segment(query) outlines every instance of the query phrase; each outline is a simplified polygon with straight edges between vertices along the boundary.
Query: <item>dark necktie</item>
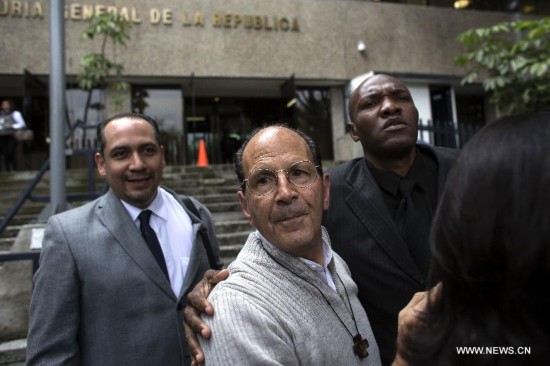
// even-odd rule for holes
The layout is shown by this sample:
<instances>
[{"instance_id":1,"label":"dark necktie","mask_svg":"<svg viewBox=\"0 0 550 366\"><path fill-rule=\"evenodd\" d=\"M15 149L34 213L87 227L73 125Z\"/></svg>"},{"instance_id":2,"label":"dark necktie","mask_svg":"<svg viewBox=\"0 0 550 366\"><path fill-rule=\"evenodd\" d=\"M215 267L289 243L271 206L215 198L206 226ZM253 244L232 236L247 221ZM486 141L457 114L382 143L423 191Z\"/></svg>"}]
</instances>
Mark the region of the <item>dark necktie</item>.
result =
<instances>
[{"instance_id":1,"label":"dark necktie","mask_svg":"<svg viewBox=\"0 0 550 366\"><path fill-rule=\"evenodd\" d=\"M418 206L412 196L416 185L414 182L405 178L402 178L399 185L399 191L402 197L396 211L396 223L404 240L408 246L411 255L420 270L422 274L427 274L430 259L429 240L430 218L428 209L421 210Z\"/></svg>"},{"instance_id":2,"label":"dark necktie","mask_svg":"<svg viewBox=\"0 0 550 366\"><path fill-rule=\"evenodd\" d=\"M169 282L169 277L167 268L166 264L160 244L154 230L150 227L149 222L152 212L151 210L144 210L139 214L138 218L140 222L140 227L141 233L148 246L167 279Z\"/></svg>"}]
</instances>

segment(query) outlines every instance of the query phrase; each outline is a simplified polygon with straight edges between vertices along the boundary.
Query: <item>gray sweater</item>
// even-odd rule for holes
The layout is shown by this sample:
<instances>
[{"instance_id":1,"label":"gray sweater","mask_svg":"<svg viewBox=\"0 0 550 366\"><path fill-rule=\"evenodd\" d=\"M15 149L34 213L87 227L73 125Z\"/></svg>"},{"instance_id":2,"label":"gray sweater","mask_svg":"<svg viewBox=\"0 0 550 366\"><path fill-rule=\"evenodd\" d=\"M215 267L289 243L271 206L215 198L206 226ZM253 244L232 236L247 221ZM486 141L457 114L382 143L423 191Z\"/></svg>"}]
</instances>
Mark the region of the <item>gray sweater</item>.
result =
<instances>
[{"instance_id":1,"label":"gray sweater","mask_svg":"<svg viewBox=\"0 0 550 366\"><path fill-rule=\"evenodd\" d=\"M299 259L268 245L264 245L256 234L252 233L237 258L229 267L231 273L228 279L217 285L210 295L209 300L214 306L215 316L203 318L212 329L212 337L208 341L200 339L206 358L206 365L380 365L379 351L366 314L357 297L357 287L351 278L346 263L334 252L330 265L337 293L320 279ZM360 333L369 342L368 357L362 360L354 353L352 335L356 336L357 330L350 314L346 289ZM328 237L323 227L323 238L330 244Z\"/></svg>"}]
</instances>

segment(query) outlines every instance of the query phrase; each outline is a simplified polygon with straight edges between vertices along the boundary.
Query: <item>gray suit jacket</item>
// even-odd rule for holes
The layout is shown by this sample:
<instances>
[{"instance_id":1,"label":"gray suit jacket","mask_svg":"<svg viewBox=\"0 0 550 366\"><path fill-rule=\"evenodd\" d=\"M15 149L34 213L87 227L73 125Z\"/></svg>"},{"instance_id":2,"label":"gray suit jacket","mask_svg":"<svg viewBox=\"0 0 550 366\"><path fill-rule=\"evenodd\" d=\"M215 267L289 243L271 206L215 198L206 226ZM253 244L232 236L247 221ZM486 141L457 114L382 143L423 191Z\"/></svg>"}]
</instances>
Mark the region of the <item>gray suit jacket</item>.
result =
<instances>
[{"instance_id":1,"label":"gray suit jacket","mask_svg":"<svg viewBox=\"0 0 550 366\"><path fill-rule=\"evenodd\" d=\"M193 200L202 218L197 217L183 207L191 217L194 239L189 265L180 293L175 295L137 228L120 201L111 190L103 196L83 206L51 217L46 227L39 267L34 279L34 288L31 301L27 355L27 365L176 365L189 364L184 338L181 311L185 303L185 296L209 267L208 260L201 238L197 233L202 226L207 228L216 256L219 252L213 224L209 211L197 201ZM182 205L181 200L170 191Z\"/></svg>"},{"instance_id":2,"label":"gray suit jacket","mask_svg":"<svg viewBox=\"0 0 550 366\"><path fill-rule=\"evenodd\" d=\"M417 267L388 210L379 187L367 166L364 158L357 158L334 168L329 172L331 185L330 190L330 208L325 213L323 223L329 233L333 248L346 262L359 289L359 298L367 313L379 347L383 364L391 364L395 355L395 344L397 333L397 314L409 301L415 292L422 291L426 288L425 279ZM420 149L433 153L438 163L438 198L443 188L447 174L457 157L459 151L443 148L434 148L424 145L417 145Z\"/></svg>"}]
</instances>

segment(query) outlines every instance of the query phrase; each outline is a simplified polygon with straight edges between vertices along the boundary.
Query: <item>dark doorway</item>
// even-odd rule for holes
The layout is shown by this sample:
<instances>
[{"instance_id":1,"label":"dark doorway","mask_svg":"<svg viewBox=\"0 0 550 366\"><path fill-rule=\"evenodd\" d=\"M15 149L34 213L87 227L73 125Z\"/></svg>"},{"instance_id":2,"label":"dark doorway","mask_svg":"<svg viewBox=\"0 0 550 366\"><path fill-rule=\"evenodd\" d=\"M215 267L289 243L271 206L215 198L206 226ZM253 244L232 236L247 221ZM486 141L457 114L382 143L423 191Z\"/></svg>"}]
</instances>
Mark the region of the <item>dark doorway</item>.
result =
<instances>
[{"instance_id":1,"label":"dark doorway","mask_svg":"<svg viewBox=\"0 0 550 366\"><path fill-rule=\"evenodd\" d=\"M296 101L288 107L288 100L284 98L196 98L194 107L190 98L186 99L184 104L187 157L186 164L195 164L197 156L197 150L201 139L205 140L209 162L217 164L232 162L234 153L245 139L257 128L266 125L277 123L285 123L295 128L299 128L313 138L317 145L323 159L332 159L333 157L329 91L322 89L297 89L296 94Z\"/></svg>"},{"instance_id":2,"label":"dark doorway","mask_svg":"<svg viewBox=\"0 0 550 366\"><path fill-rule=\"evenodd\" d=\"M434 133L434 142L436 146L444 146L452 148L457 148L457 143L455 137L455 122L453 121L451 88L448 86L430 86L430 94L432 114Z\"/></svg>"},{"instance_id":3,"label":"dark doorway","mask_svg":"<svg viewBox=\"0 0 550 366\"><path fill-rule=\"evenodd\" d=\"M463 146L475 133L485 125L486 121L484 98L483 95L461 95L457 92L455 95L457 115L457 124L459 132L459 140L460 146Z\"/></svg>"},{"instance_id":4,"label":"dark doorway","mask_svg":"<svg viewBox=\"0 0 550 366\"><path fill-rule=\"evenodd\" d=\"M23 77L19 77L17 82L20 86L23 92L23 96L15 97L7 95L6 98L11 99L15 102L16 109L21 112L28 128L33 130L33 141L22 141L17 143L16 150L15 170L36 170L42 165L49 155L49 147L47 140L49 133L49 97L48 86L36 76L27 70L24 70Z\"/></svg>"},{"instance_id":5,"label":"dark doorway","mask_svg":"<svg viewBox=\"0 0 550 366\"><path fill-rule=\"evenodd\" d=\"M277 90L259 88L255 94L254 86L233 90L224 83L219 83L202 80L190 84L189 89L185 83L178 87L157 85L140 85L136 84L132 86L132 110L150 115L159 122L161 129L161 138L165 148L167 164L197 165L199 147L202 139L206 148L208 164L232 163L234 153L246 138L258 127L276 123L285 123L302 130L312 137L317 143L323 159L333 159L330 99L330 88L300 88L293 85L291 77L291 84L277 84ZM281 85L291 85L282 89Z\"/></svg>"},{"instance_id":6,"label":"dark doorway","mask_svg":"<svg viewBox=\"0 0 550 366\"><path fill-rule=\"evenodd\" d=\"M215 98L195 98L195 106L190 98L185 99L184 107L187 156L186 164L194 164L197 157L197 150L201 139L205 140L209 162L215 164L232 162L233 154L243 141L254 129L266 124L281 122L280 107L280 100L276 98Z\"/></svg>"}]
</instances>

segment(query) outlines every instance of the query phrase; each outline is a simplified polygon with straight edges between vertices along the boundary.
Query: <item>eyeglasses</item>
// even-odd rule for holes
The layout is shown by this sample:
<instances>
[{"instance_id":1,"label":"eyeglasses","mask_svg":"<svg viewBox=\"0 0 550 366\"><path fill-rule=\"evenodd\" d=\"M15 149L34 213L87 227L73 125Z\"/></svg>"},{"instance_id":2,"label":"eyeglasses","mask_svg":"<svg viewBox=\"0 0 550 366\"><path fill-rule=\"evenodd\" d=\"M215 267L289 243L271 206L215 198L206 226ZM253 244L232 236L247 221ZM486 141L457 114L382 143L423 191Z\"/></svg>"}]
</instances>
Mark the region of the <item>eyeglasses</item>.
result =
<instances>
[{"instance_id":1,"label":"eyeglasses","mask_svg":"<svg viewBox=\"0 0 550 366\"><path fill-rule=\"evenodd\" d=\"M242 184L246 183L246 187L256 196L266 196L272 193L278 185L278 172L285 172L288 181L298 188L307 188L314 184L317 178L317 169L319 166L314 165L311 161L306 160L304 161L299 161L292 164L286 169L281 169L276 171L261 168L253 171L248 175L248 178L244 179Z\"/></svg>"}]
</instances>

